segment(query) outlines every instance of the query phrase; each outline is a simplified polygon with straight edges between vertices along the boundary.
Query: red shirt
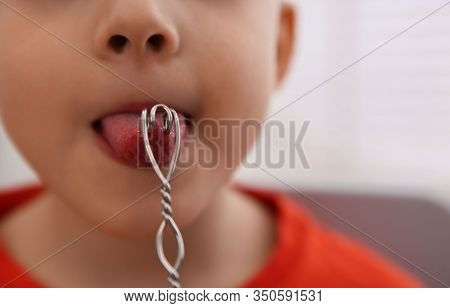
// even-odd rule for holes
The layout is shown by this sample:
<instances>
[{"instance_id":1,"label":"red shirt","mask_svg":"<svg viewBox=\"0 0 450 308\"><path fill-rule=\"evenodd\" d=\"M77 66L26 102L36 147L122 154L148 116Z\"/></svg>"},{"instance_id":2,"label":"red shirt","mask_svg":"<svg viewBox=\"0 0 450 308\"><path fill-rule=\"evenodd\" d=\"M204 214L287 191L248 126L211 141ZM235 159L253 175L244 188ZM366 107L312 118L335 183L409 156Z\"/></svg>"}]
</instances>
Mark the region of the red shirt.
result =
<instances>
[{"instance_id":1,"label":"red shirt","mask_svg":"<svg viewBox=\"0 0 450 308\"><path fill-rule=\"evenodd\" d=\"M245 283L237 287L264 288L315 288L338 287L422 287L421 283L405 272L401 270L361 244L334 231L321 227L299 204L284 193L273 191L249 189L241 187L240 189L262 201L264 205L270 207L276 216L277 226L277 243L265 265L251 278ZM30 273L24 274L25 270L9 255L4 246L0 244L0 286L10 283L5 287L45 287L39 281L35 281ZM43 191L43 187L35 186L31 186L0 193L0 219Z\"/></svg>"}]
</instances>

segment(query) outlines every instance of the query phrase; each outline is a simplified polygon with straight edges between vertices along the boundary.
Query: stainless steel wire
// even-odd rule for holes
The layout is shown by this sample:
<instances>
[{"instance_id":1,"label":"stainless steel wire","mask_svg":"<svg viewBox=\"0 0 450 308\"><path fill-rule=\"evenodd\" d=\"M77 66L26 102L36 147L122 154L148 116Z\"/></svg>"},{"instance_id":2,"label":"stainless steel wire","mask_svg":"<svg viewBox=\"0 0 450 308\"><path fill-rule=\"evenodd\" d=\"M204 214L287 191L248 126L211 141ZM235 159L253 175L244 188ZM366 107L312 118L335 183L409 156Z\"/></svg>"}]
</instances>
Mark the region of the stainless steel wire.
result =
<instances>
[{"instance_id":1,"label":"stainless steel wire","mask_svg":"<svg viewBox=\"0 0 450 308\"><path fill-rule=\"evenodd\" d=\"M158 104L153 107L149 114L148 109L143 110L141 116L140 126L146 152L157 175L162 183L160 191L162 195L161 204L163 209L162 214L163 220L156 234L156 248L159 260L169 274L168 281L170 286L176 288L181 288L179 272L179 268L185 256L184 243L182 235L178 227L173 218L172 211L172 202L171 193L172 189L170 183L172 176L177 164L180 150L181 138L180 121L176 111L162 104ZM159 109L164 110L163 125L164 133L169 133L174 126L175 132L175 139L174 150L168 168L167 174L164 175L153 154L148 136L149 130L155 128L156 114ZM178 251L176 260L173 266L167 259L164 250L163 239L164 241L164 230L167 228L171 229L176 238Z\"/></svg>"}]
</instances>

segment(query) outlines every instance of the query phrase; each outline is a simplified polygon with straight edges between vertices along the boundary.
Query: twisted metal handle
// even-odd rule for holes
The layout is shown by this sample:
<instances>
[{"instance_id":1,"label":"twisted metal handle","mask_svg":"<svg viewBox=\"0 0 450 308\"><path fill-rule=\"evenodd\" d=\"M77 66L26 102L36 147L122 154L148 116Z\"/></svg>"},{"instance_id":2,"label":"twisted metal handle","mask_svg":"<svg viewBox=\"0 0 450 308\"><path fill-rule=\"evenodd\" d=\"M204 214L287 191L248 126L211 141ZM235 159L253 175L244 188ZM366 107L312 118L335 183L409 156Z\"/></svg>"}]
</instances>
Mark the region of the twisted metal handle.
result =
<instances>
[{"instance_id":1,"label":"twisted metal handle","mask_svg":"<svg viewBox=\"0 0 450 308\"><path fill-rule=\"evenodd\" d=\"M156 234L156 247L159 260L169 274L168 281L171 287L177 288L181 287L179 273L178 271L185 254L183 237L179 229L173 218L172 211L172 207L171 188L170 181L177 163L180 149L181 137L179 117L176 111L164 105L160 104L154 106L151 110L149 116L147 109L143 110L141 116L141 130L146 152L152 164L155 171L162 183L160 191L162 195L161 204L163 209L162 214L163 220ZM169 132L173 125L175 126L175 146L166 177L162 172L155 158L149 142L148 134L149 128L155 128L156 113L160 107L165 111L165 121L163 127L165 134ZM163 243L164 235L164 230L168 227L174 234L177 242L178 250L177 257L174 266L168 261L164 252L164 247Z\"/></svg>"}]
</instances>

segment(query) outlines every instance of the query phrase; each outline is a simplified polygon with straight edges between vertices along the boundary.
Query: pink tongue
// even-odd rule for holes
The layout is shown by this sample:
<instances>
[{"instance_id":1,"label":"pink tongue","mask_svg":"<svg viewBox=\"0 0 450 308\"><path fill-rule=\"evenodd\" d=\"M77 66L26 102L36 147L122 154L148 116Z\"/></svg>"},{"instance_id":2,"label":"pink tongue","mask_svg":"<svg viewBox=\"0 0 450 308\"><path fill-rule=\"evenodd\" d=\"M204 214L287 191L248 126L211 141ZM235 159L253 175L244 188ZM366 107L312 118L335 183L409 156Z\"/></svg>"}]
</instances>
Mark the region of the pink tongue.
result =
<instances>
[{"instance_id":1,"label":"pink tongue","mask_svg":"<svg viewBox=\"0 0 450 308\"><path fill-rule=\"evenodd\" d=\"M126 161L130 165L138 167L150 167L151 163L146 153L140 130L140 114L132 113L117 114L107 117L102 120L102 134L109 143L116 155ZM174 150L175 132L173 125L170 133L164 134L162 126L162 115L158 114L154 129L149 130L149 139L155 158L159 165L167 165L170 161ZM186 128L185 118L179 114L180 119L181 141L182 143Z\"/></svg>"}]
</instances>

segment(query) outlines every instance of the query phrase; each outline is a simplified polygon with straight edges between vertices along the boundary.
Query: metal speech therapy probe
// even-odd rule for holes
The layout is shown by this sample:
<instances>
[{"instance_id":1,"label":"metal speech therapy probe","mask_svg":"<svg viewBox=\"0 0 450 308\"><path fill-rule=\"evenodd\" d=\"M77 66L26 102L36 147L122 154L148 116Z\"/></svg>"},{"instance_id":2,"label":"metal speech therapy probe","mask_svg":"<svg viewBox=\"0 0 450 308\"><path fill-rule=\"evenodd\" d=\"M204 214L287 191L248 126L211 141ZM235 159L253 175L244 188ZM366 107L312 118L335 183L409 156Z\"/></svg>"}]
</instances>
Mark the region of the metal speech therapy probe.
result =
<instances>
[{"instance_id":1,"label":"metal speech therapy probe","mask_svg":"<svg viewBox=\"0 0 450 308\"><path fill-rule=\"evenodd\" d=\"M177 112L163 104L158 104L151 109L149 115L147 109L143 110L141 116L140 126L146 152L157 175L162 183L160 191L162 195L161 203L163 209L162 214L163 220L156 234L156 247L158 256L161 263L169 274L168 281L171 287L176 288L181 287L179 273L178 271L185 254L183 239L181 233L172 216L172 209L171 188L170 181L177 164L180 148L181 139L180 122ZM165 113L163 119L163 129L164 133L168 134L174 125L175 131L175 139L174 150L168 168L167 175L164 176L156 160L150 145L148 134L149 129L154 129L155 125L157 111L161 108ZM170 264L166 257L164 252L163 239L164 229L167 227L171 228L175 235L178 247L178 252L176 261L174 265Z\"/></svg>"}]
</instances>

